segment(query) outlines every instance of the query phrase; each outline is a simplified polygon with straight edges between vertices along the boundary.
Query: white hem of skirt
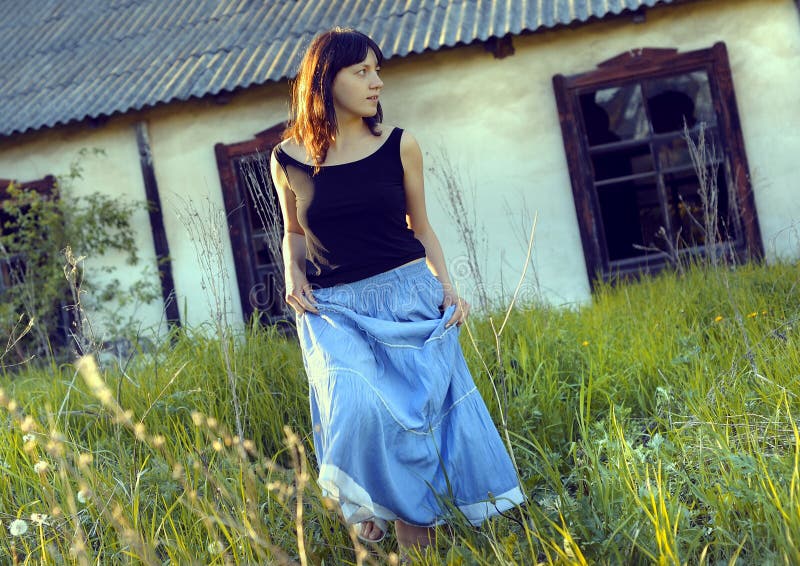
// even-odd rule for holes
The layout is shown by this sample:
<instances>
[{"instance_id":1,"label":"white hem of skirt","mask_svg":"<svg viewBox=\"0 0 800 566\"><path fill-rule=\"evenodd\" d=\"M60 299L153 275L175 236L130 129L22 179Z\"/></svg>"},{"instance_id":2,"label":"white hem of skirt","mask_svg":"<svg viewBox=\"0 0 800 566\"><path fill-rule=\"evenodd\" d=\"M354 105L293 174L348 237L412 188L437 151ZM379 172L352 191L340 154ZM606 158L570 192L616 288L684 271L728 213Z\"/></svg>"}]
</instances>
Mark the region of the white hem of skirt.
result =
<instances>
[{"instance_id":1,"label":"white hem of skirt","mask_svg":"<svg viewBox=\"0 0 800 566\"><path fill-rule=\"evenodd\" d=\"M376 517L388 521L393 521L399 518L395 513L373 501L368 492L346 473L334 465L323 465L320 470L318 482L325 497L337 500L340 506L345 520L348 524L357 523L370 520ZM478 526L491 516L504 512L523 502L525 498L519 486L498 495L494 495L489 499L472 504L456 505L473 526ZM447 521L439 520L435 524L442 524Z\"/></svg>"}]
</instances>

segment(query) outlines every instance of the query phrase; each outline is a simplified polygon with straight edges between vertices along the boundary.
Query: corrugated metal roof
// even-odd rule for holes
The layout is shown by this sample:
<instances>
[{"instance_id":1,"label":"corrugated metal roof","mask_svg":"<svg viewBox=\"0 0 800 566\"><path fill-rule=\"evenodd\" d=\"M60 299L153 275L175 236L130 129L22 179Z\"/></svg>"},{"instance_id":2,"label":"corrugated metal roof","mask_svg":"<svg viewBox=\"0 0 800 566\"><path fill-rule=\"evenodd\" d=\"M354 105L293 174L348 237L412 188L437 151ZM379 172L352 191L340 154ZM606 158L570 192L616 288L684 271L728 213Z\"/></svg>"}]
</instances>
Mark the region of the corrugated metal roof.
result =
<instances>
[{"instance_id":1,"label":"corrugated metal roof","mask_svg":"<svg viewBox=\"0 0 800 566\"><path fill-rule=\"evenodd\" d=\"M390 58L480 40L575 23L676 0L168 0L0 0L0 132L0 136L138 109L173 100L182 100L293 77L304 47L318 31L338 25L354 27L372 36Z\"/></svg>"}]
</instances>

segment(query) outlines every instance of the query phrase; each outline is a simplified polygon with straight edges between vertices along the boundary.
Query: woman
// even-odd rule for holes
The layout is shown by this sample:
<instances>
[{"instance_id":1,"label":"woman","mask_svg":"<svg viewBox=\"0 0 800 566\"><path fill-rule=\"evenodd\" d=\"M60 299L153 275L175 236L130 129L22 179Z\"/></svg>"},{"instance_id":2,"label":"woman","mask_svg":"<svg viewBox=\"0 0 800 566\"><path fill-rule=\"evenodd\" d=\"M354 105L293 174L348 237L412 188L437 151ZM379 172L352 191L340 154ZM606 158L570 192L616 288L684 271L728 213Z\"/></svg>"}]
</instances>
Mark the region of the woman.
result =
<instances>
[{"instance_id":1,"label":"woman","mask_svg":"<svg viewBox=\"0 0 800 566\"><path fill-rule=\"evenodd\" d=\"M394 521L400 547L429 544L432 526L442 522L451 504L459 508L474 525L524 500L513 466L468 371L458 341L458 329L469 313L469 304L457 295L448 275L440 243L428 221L424 197L422 155L416 140L407 131L382 125L380 66L383 58L379 47L368 37L354 30L337 28L317 36L306 52L293 88L290 125L281 144L272 152L271 171L283 214L286 300L298 315L297 326L310 387L314 442L319 468L319 482L325 494L338 501L347 523L361 523L359 537L370 542L383 539L389 521Z\"/></svg>"}]
</instances>

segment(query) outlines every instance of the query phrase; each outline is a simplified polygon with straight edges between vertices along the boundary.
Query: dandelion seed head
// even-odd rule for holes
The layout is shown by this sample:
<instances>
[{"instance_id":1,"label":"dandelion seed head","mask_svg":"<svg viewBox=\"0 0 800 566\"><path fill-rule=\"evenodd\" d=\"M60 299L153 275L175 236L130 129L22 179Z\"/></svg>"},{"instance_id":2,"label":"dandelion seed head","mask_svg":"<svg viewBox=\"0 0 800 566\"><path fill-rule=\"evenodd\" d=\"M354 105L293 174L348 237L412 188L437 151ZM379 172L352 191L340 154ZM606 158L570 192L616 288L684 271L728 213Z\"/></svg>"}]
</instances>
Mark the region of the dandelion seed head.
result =
<instances>
[{"instance_id":1,"label":"dandelion seed head","mask_svg":"<svg viewBox=\"0 0 800 566\"><path fill-rule=\"evenodd\" d=\"M10 523L8 528L11 535L19 537L25 534L28 530L28 526L27 522L22 519L16 519Z\"/></svg>"}]
</instances>

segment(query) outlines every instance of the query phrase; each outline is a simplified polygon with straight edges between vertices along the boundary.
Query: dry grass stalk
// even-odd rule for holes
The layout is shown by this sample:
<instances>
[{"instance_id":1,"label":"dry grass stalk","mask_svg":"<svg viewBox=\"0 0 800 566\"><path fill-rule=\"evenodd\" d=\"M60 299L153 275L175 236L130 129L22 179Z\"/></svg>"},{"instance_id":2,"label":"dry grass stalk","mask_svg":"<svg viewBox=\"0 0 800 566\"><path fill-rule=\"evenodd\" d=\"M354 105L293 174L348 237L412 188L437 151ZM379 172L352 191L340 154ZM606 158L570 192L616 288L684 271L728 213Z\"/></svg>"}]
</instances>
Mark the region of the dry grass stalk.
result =
<instances>
[{"instance_id":1,"label":"dry grass stalk","mask_svg":"<svg viewBox=\"0 0 800 566\"><path fill-rule=\"evenodd\" d=\"M183 200L182 210L178 215L195 249L201 273L201 285L205 293L210 312L213 317L214 327L219 340L234 410L237 432L240 438L244 438L243 413L237 390L237 378L232 359L233 338L231 334L231 327L228 317L229 307L229 293L227 287L229 274L226 268L225 245L221 236L227 233L227 224L223 213L207 200L206 211L202 215L191 200Z\"/></svg>"},{"instance_id":2,"label":"dry grass stalk","mask_svg":"<svg viewBox=\"0 0 800 566\"><path fill-rule=\"evenodd\" d=\"M453 273L457 276L465 275L474 283L477 296L477 305L482 312L488 312L491 305L480 260L481 250L486 248L486 240L482 225L478 221L475 204L477 189L475 182L465 177L467 173L457 167L443 147L439 151L434 157L433 166L429 169L438 180L440 189L436 194L443 207L449 214L456 227L457 232L466 254L467 274Z\"/></svg>"}]
</instances>

